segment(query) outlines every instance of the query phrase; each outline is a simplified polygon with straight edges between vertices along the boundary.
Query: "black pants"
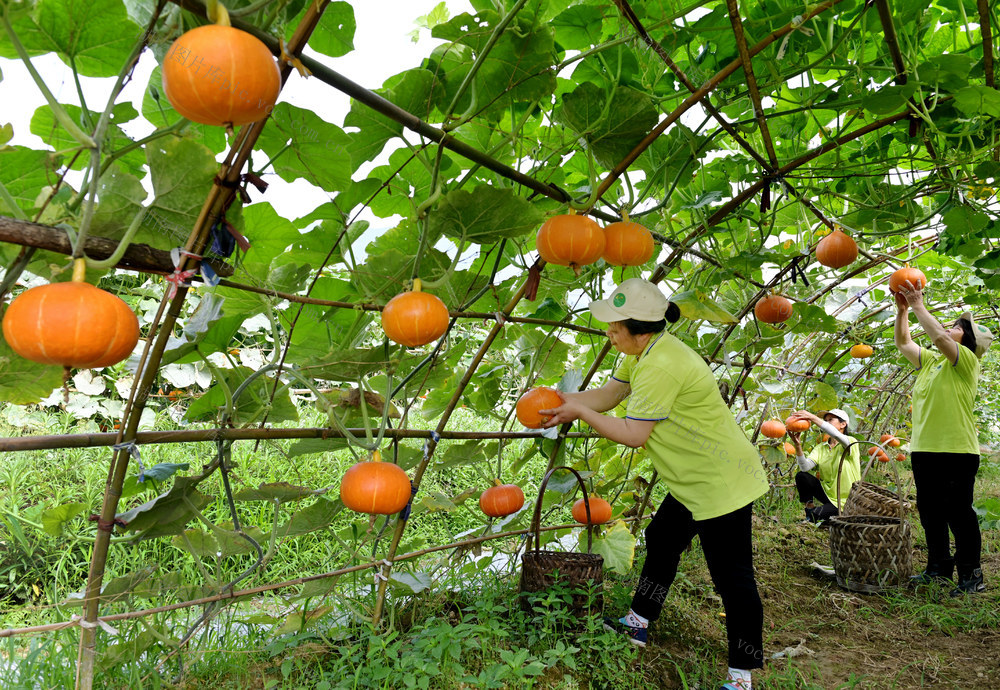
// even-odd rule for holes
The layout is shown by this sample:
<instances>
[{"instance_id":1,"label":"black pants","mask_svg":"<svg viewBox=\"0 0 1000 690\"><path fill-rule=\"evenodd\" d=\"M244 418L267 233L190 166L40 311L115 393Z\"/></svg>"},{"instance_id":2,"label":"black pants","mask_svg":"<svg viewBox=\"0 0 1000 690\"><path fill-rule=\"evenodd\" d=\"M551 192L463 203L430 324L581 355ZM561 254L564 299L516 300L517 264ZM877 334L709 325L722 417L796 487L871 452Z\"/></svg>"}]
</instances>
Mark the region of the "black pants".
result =
<instances>
[{"instance_id":1,"label":"black pants","mask_svg":"<svg viewBox=\"0 0 1000 690\"><path fill-rule=\"evenodd\" d=\"M725 515L701 521L694 520L691 512L670 494L659 507L645 532L648 552L632 605L632 611L653 621L659 617L667 593L676 575L680 556L696 534L700 536L702 548L716 590L722 598L725 611L729 651L729 666L741 669L761 668L763 664L762 634L763 610L754 576L752 559L751 504Z\"/></svg>"},{"instance_id":2,"label":"black pants","mask_svg":"<svg viewBox=\"0 0 1000 690\"><path fill-rule=\"evenodd\" d=\"M815 521L825 520L840 513L838 509L828 497L819 479L809 472L799 471L795 477L795 481L799 496L799 500L804 504L810 501L821 503L812 510L812 516Z\"/></svg>"},{"instance_id":3,"label":"black pants","mask_svg":"<svg viewBox=\"0 0 1000 690\"><path fill-rule=\"evenodd\" d=\"M929 567L950 571L952 562L957 565L959 579L967 579L975 568L980 567L981 547L981 535L977 516L972 506L974 484L980 461L979 454L913 452L911 456L920 521L926 534ZM954 535L955 545L954 560L951 556L949 530Z\"/></svg>"}]
</instances>

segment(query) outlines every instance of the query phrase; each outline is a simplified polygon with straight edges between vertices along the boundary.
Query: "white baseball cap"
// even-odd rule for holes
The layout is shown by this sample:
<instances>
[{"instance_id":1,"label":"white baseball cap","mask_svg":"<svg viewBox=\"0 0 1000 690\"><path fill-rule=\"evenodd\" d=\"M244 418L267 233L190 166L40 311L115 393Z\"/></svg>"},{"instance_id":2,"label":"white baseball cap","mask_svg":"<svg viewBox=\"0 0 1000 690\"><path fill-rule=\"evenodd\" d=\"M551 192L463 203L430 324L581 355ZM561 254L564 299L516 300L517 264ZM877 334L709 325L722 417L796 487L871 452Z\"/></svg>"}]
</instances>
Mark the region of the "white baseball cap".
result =
<instances>
[{"instance_id":1,"label":"white baseball cap","mask_svg":"<svg viewBox=\"0 0 1000 690\"><path fill-rule=\"evenodd\" d=\"M653 283L640 278L631 278L619 285L607 299L591 302L589 308L594 317L600 321L609 323L629 319L648 322L664 320L669 301Z\"/></svg>"},{"instance_id":2,"label":"white baseball cap","mask_svg":"<svg viewBox=\"0 0 1000 690\"><path fill-rule=\"evenodd\" d=\"M850 419L848 415L844 410L837 408L826 411L823 415L824 417L827 415L832 415L849 424L850 423Z\"/></svg>"},{"instance_id":3,"label":"white baseball cap","mask_svg":"<svg viewBox=\"0 0 1000 690\"><path fill-rule=\"evenodd\" d=\"M966 311L959 316L959 320L964 319L968 320L972 326L973 333L976 341L975 354L981 358L988 349L992 342L994 337L991 331L985 327L975 322L971 311Z\"/></svg>"}]
</instances>

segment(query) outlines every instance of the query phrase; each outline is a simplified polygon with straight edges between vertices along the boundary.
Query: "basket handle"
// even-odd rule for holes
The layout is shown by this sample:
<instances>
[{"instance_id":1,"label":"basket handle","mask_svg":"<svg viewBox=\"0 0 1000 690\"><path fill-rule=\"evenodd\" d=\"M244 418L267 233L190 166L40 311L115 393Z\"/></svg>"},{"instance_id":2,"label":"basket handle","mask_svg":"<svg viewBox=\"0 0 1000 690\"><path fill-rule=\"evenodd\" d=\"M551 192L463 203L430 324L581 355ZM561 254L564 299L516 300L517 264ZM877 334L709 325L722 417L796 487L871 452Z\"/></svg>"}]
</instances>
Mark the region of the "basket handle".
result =
<instances>
[{"instance_id":1,"label":"basket handle","mask_svg":"<svg viewBox=\"0 0 1000 690\"><path fill-rule=\"evenodd\" d=\"M540 523L542 502L548 481L556 470L563 469L570 471L576 478L582 491L587 518L587 553L591 553L592 545L592 529L589 500L589 496L582 476L573 468L566 466L555 466L545 474L540 486L538 497L536 501L526 547L526 551L531 551L531 539L534 535L536 553L540 550Z\"/></svg>"},{"instance_id":2,"label":"basket handle","mask_svg":"<svg viewBox=\"0 0 1000 690\"><path fill-rule=\"evenodd\" d=\"M899 516L901 521L905 520L904 500L900 478L895 463L890 460L894 476L896 483L899 508ZM845 447L838 465L837 480L837 494L836 499L839 503L840 493L841 472L844 461L849 453L851 447L857 443L862 443L860 440ZM862 474L862 480L866 476L876 460L877 453L872 456ZM870 443L888 454L888 452L882 447L881 442L864 442Z\"/></svg>"}]
</instances>

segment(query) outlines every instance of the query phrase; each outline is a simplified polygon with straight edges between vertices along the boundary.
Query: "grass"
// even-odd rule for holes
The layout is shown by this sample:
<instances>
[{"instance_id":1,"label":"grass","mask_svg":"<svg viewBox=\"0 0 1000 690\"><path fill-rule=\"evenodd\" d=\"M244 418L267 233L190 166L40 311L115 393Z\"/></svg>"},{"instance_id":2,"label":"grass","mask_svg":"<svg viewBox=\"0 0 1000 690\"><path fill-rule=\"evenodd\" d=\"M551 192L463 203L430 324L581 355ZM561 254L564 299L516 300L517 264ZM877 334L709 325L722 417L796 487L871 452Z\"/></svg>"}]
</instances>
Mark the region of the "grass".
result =
<instances>
[{"instance_id":1,"label":"grass","mask_svg":"<svg viewBox=\"0 0 1000 690\"><path fill-rule=\"evenodd\" d=\"M494 552L516 553L519 540L504 540L454 554L444 551L396 568L431 586L419 592L393 582L385 628L375 631L365 621L373 609L371 570L343 577L326 588L284 591L236 602L225 608L188 646L156 669L203 610L191 609L118 624L119 636L100 635L101 682L111 687L388 688L532 687L547 688L716 687L726 669L724 621L697 542L682 558L681 570L647 649L639 650L590 619L578 619L566 610L557 591L527 612L516 606L518 559L499 569L491 561ZM991 660L1000 655L1000 599L995 583L1000 573L1000 529L984 531L984 566L991 589L983 596L953 600L938 586L869 596L851 593L811 574L810 562L830 563L826 532L800 523L801 508L785 488L758 502L755 523L756 567L765 610L765 646L768 656L789 648L809 650L799 656L770 659L754 683L767 688L908 688L936 682L952 688L1000 683L1000 673ZM0 628L67 620L79 609L59 602L84 587L94 526L84 516L99 509L107 473L108 449L71 449L6 455L0 462L0 514L6 522L0 550ZM455 442L442 442L440 458L451 447L456 464L429 469L400 552L450 541L463 532L481 533L485 524L473 498L496 470L496 448L484 457ZM133 610L184 599L227 580L253 562L247 555L196 558L168 537L114 544L105 583L145 568L154 569L162 589L130 596L101 612ZM384 553L391 529L341 512L317 530L278 542L274 556L242 586L252 586L330 570ZM254 445L244 441L233 446L235 491L279 481L335 491L340 474L356 460L347 450L288 458L289 442ZM76 660L77 630L0 640L0 687L62 688L72 685ZM237 503L241 522L267 532L299 510L329 499L320 496L277 506L264 501ZM188 462L194 471L211 459L211 444L143 445L143 463ZM606 573L605 611L616 616L627 609L644 554L640 541L634 568L627 574ZM524 487L538 486L546 459L530 454L531 442L516 441L502 450L505 465L528 455L519 477ZM77 501L87 507L58 538L35 528L44 509ZM61 414L39 413L26 433L87 431L91 425ZM230 518L215 476L198 487L211 499L201 512L217 524ZM978 477L976 497L1000 494L1000 466L986 462ZM471 414L456 420L462 429L483 428L487 423ZM913 514L917 569L921 567L922 532ZM591 447L591 469L616 460ZM403 443L408 461L419 459L420 442ZM128 507L149 499L158 489L128 498ZM456 498L457 507L443 510L442 497ZM508 527L527 526L527 511Z\"/></svg>"}]
</instances>

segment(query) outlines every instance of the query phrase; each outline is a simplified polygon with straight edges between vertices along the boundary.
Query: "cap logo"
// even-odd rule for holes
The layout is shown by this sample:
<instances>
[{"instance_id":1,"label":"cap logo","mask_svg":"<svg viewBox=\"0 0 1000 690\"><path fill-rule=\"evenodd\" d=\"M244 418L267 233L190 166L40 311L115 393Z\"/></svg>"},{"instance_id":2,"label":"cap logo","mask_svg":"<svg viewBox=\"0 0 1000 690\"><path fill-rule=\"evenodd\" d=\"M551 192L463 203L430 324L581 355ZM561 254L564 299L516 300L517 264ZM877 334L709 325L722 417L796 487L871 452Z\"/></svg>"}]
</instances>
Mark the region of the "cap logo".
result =
<instances>
[{"instance_id":1,"label":"cap logo","mask_svg":"<svg viewBox=\"0 0 1000 690\"><path fill-rule=\"evenodd\" d=\"M613 301L613 305L616 307L622 307L626 302L626 298L623 293L619 293L614 296Z\"/></svg>"}]
</instances>

